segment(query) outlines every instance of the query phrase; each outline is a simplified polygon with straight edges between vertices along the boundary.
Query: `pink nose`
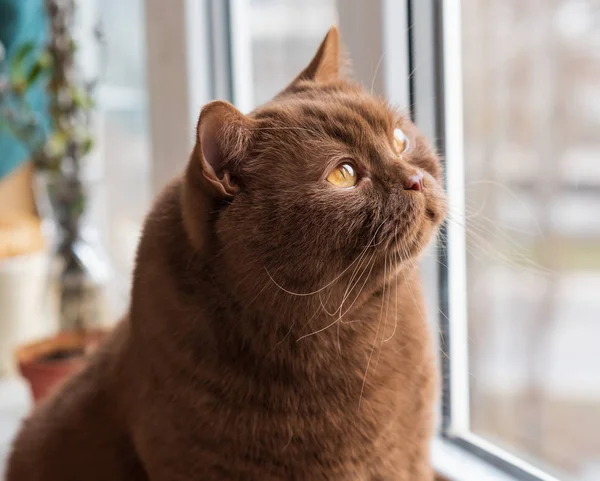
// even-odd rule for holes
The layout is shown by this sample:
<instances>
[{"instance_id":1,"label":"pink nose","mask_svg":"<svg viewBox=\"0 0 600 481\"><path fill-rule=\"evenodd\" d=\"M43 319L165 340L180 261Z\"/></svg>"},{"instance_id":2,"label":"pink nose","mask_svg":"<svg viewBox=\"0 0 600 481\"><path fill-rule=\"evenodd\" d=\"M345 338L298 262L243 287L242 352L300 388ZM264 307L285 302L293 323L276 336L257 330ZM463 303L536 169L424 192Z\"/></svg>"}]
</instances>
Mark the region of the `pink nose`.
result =
<instances>
[{"instance_id":1,"label":"pink nose","mask_svg":"<svg viewBox=\"0 0 600 481\"><path fill-rule=\"evenodd\" d=\"M408 190L423 191L423 180L424 176L421 171L417 171L416 173L406 178L404 185L404 190Z\"/></svg>"}]
</instances>

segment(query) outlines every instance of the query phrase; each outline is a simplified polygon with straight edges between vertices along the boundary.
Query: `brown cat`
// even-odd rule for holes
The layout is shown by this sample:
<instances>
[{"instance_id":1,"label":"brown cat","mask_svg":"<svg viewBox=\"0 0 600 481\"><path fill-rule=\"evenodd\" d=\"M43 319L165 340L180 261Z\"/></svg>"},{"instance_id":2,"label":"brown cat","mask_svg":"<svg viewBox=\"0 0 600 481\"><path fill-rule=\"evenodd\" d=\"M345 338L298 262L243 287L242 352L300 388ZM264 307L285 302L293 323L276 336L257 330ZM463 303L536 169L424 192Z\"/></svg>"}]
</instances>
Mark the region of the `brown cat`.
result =
<instances>
[{"instance_id":1,"label":"brown cat","mask_svg":"<svg viewBox=\"0 0 600 481\"><path fill-rule=\"evenodd\" d=\"M129 314L84 370L38 408L24 424L9 461L7 481L214 481L237 480L430 481L434 478L429 459L433 404L437 384L416 259L446 213L438 159L411 122L382 101L340 76L338 31L332 28L308 67L275 99L245 116L228 103L216 101L203 108L198 123L196 144L184 176L173 181L159 197L147 218L138 252Z\"/></svg>"}]
</instances>

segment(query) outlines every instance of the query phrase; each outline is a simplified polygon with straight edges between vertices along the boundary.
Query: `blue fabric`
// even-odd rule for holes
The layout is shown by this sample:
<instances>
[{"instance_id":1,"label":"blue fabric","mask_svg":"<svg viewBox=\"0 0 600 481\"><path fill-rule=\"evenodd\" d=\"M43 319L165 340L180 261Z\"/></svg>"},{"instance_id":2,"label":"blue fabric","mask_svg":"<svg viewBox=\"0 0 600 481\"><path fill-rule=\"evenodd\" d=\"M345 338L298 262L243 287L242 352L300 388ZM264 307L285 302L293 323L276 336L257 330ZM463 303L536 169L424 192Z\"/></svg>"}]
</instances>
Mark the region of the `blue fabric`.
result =
<instances>
[{"instance_id":1,"label":"blue fabric","mask_svg":"<svg viewBox=\"0 0 600 481\"><path fill-rule=\"evenodd\" d=\"M8 61L22 43L32 41L41 47L45 44L47 37L47 23L43 0L0 0L0 40L4 46ZM0 129L0 179L29 159L29 153L23 144L8 132ZM44 82L38 82L27 94L27 98L34 110L47 119L47 99Z\"/></svg>"}]
</instances>

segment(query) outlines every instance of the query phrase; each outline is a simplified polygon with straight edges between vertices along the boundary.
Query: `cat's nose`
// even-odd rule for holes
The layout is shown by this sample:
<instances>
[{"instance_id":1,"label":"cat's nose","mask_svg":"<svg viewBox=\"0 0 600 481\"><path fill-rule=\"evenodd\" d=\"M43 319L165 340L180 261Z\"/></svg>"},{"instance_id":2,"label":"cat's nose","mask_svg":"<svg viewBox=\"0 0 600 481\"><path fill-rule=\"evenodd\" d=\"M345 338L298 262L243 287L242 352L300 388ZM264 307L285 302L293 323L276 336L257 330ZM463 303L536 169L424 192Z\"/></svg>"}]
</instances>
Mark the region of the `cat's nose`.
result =
<instances>
[{"instance_id":1,"label":"cat's nose","mask_svg":"<svg viewBox=\"0 0 600 481\"><path fill-rule=\"evenodd\" d=\"M424 176L421 171L417 171L411 175L406 177L404 181L404 189L408 190L423 191L423 182Z\"/></svg>"}]
</instances>

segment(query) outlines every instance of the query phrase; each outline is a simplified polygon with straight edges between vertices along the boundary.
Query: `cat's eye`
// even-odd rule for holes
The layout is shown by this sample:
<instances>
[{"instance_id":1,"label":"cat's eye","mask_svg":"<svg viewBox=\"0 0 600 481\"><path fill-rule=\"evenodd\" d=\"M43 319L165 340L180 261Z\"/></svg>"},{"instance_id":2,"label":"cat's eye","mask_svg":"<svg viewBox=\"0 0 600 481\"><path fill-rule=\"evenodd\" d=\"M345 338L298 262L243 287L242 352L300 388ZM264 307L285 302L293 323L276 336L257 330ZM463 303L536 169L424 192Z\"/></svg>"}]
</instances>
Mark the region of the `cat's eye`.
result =
<instances>
[{"instance_id":1,"label":"cat's eye","mask_svg":"<svg viewBox=\"0 0 600 481\"><path fill-rule=\"evenodd\" d=\"M344 163L337 166L327 177L327 181L337 187L349 189L357 185L358 177L355 168L349 163Z\"/></svg>"},{"instance_id":2,"label":"cat's eye","mask_svg":"<svg viewBox=\"0 0 600 481\"><path fill-rule=\"evenodd\" d=\"M409 142L408 138L404 132L401 129L397 128L394 131L394 142L396 151L399 155L403 153L407 150L409 146Z\"/></svg>"}]
</instances>

